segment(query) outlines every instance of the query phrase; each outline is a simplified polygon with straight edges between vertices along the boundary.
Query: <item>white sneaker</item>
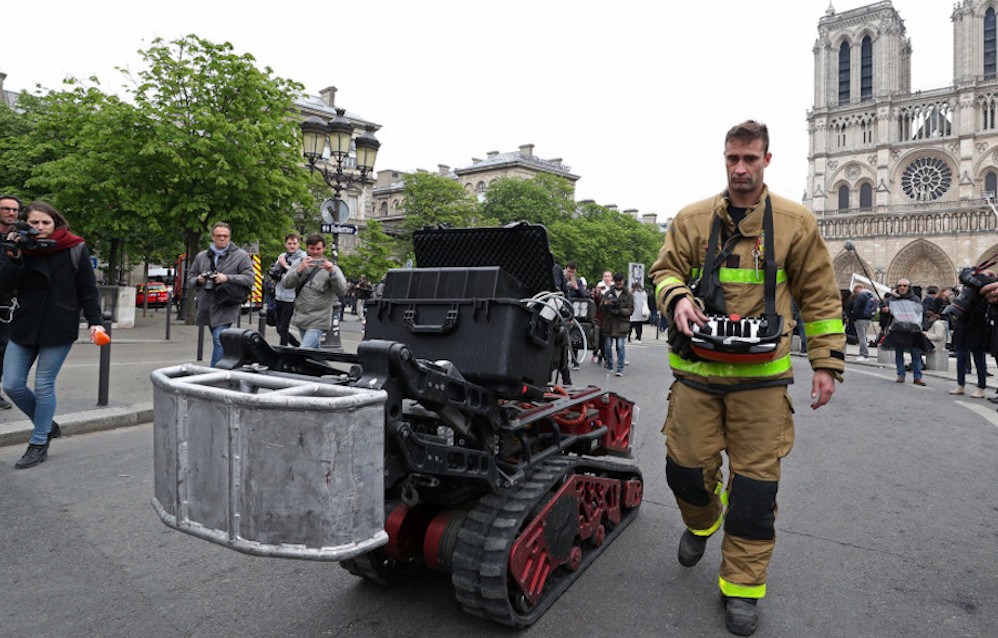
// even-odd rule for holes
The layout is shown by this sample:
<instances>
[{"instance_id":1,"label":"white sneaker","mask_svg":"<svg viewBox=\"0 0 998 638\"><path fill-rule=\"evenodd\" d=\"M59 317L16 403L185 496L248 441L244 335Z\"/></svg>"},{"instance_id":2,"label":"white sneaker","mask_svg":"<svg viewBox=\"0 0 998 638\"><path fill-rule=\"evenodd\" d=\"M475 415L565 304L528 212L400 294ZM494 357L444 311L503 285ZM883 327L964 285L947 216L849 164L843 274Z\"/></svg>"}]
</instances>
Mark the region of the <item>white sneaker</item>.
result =
<instances>
[{"instance_id":1,"label":"white sneaker","mask_svg":"<svg viewBox=\"0 0 998 638\"><path fill-rule=\"evenodd\" d=\"M978 398L982 399L985 398L985 392L986 392L984 388L977 388L975 392L973 394L969 395L971 398Z\"/></svg>"},{"instance_id":2,"label":"white sneaker","mask_svg":"<svg viewBox=\"0 0 998 638\"><path fill-rule=\"evenodd\" d=\"M870 358L862 356L858 356L855 360L855 362L868 362Z\"/></svg>"},{"instance_id":3,"label":"white sneaker","mask_svg":"<svg viewBox=\"0 0 998 638\"><path fill-rule=\"evenodd\" d=\"M952 390L948 392L948 394L953 395L963 395L964 393L964 386L958 386ZM983 394L982 392L982 396L983 398Z\"/></svg>"},{"instance_id":4,"label":"white sneaker","mask_svg":"<svg viewBox=\"0 0 998 638\"><path fill-rule=\"evenodd\" d=\"M640 339L637 339L632 342L635 344L640 344L642 343Z\"/></svg>"}]
</instances>

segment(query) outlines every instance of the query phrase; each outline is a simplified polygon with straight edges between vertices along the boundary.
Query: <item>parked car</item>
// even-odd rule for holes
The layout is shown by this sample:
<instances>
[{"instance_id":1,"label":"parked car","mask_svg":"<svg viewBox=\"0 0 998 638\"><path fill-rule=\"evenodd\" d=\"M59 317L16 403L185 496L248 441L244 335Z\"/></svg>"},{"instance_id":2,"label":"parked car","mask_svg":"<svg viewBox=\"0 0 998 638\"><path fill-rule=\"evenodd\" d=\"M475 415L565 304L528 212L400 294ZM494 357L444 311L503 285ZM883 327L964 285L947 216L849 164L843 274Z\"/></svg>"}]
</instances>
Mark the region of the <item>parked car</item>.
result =
<instances>
[{"instance_id":1,"label":"parked car","mask_svg":"<svg viewBox=\"0 0 998 638\"><path fill-rule=\"evenodd\" d=\"M166 285L158 282L150 282L138 285L136 293L136 307L143 307L146 295L148 295L148 307L155 308L166 307L168 302L169 293Z\"/></svg>"}]
</instances>

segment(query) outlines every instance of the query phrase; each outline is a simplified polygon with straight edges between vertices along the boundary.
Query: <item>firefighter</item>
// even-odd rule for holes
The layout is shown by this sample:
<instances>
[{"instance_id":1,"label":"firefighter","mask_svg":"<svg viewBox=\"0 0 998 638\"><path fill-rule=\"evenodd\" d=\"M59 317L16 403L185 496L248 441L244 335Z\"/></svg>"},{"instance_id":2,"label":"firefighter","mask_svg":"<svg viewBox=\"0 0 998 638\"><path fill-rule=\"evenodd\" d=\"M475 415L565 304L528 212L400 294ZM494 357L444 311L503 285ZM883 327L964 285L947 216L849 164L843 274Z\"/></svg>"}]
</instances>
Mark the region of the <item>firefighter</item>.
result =
<instances>
[{"instance_id":1,"label":"firefighter","mask_svg":"<svg viewBox=\"0 0 998 638\"><path fill-rule=\"evenodd\" d=\"M656 287L656 304L670 321L670 365L674 373L665 425L667 482L674 493L685 525L677 553L681 564L690 567L699 562L709 538L724 525L719 583L728 631L740 635L751 635L759 624L757 603L766 593L766 572L775 543L776 498L782 458L790 452L794 438L791 402L785 387L793 381L789 351L793 322L791 301L797 304L807 340L807 353L813 372L811 408L825 406L834 392L834 380L843 380L845 340L838 289L829 255L812 213L800 205L770 193L762 178L770 159L768 129L762 124L749 120L732 128L726 136L724 153L728 182L725 192L682 209L669 227L664 245L650 273ZM747 358L743 353L707 352L695 349L694 331L707 325L708 315L758 317L769 313L782 327L772 340L772 352ZM730 472L726 487L721 476L722 450L727 454Z\"/></svg>"}]
</instances>

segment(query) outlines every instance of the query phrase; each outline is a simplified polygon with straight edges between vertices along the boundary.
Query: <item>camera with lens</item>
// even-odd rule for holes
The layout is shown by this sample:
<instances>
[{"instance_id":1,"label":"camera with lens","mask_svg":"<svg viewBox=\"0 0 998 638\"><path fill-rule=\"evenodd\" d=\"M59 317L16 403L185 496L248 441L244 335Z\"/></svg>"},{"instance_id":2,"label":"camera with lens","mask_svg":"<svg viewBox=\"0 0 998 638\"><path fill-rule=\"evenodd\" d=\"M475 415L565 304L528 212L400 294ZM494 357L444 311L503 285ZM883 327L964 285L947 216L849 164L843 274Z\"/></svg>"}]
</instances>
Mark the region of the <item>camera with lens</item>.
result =
<instances>
[{"instance_id":1,"label":"camera with lens","mask_svg":"<svg viewBox=\"0 0 998 638\"><path fill-rule=\"evenodd\" d=\"M215 283L215 279L214 279L217 274L216 270L211 270L200 273L199 277L204 279L203 289L206 291L210 291L214 289Z\"/></svg>"},{"instance_id":2,"label":"camera with lens","mask_svg":"<svg viewBox=\"0 0 998 638\"><path fill-rule=\"evenodd\" d=\"M26 222L22 220L16 220L13 225L14 230L11 232L21 236L17 239L4 237L0 238L0 246L7 249L14 250L32 251L41 248L51 248L56 246L56 241L49 239L41 239L37 238L39 231L31 226Z\"/></svg>"},{"instance_id":3,"label":"camera with lens","mask_svg":"<svg viewBox=\"0 0 998 638\"><path fill-rule=\"evenodd\" d=\"M282 280L284 274L288 271L286 267L282 266L280 262L275 262L268 271L268 275L273 282L278 283Z\"/></svg>"},{"instance_id":4,"label":"camera with lens","mask_svg":"<svg viewBox=\"0 0 998 638\"><path fill-rule=\"evenodd\" d=\"M951 315L958 320L965 319L981 299L980 291L983 286L996 282L998 279L993 278L973 267L966 267L960 271L958 277L963 286L961 292L943 311L942 315Z\"/></svg>"}]
</instances>

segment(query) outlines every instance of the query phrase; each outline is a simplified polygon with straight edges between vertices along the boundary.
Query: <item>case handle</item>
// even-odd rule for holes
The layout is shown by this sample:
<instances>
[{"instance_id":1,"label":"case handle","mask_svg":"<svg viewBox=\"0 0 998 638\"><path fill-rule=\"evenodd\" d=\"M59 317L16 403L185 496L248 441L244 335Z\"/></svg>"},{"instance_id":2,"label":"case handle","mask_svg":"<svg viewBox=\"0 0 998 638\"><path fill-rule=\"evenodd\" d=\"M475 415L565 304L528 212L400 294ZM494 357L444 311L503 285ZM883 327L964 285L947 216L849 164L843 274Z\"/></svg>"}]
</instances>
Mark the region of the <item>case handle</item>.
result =
<instances>
[{"instance_id":1,"label":"case handle","mask_svg":"<svg viewBox=\"0 0 998 638\"><path fill-rule=\"evenodd\" d=\"M422 334L447 334L453 331L456 327L458 322L459 312L458 307L453 307L447 310L446 316L443 322L439 324L417 324L417 313L415 308L410 308L406 310L403 317L403 321L405 325L411 333Z\"/></svg>"}]
</instances>

